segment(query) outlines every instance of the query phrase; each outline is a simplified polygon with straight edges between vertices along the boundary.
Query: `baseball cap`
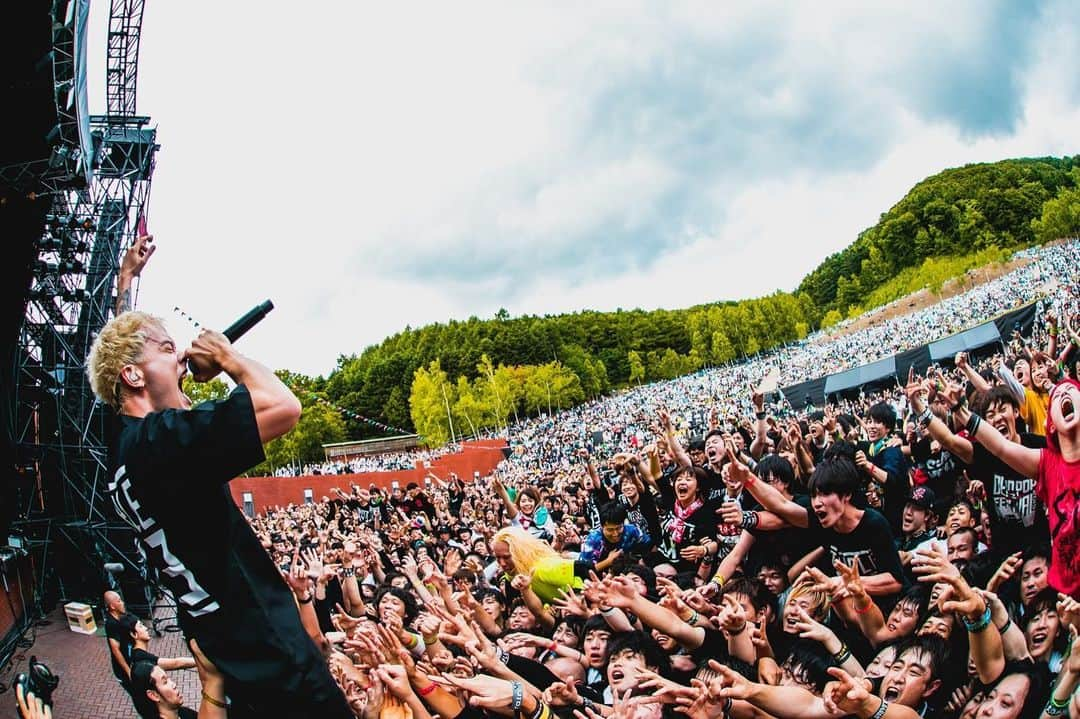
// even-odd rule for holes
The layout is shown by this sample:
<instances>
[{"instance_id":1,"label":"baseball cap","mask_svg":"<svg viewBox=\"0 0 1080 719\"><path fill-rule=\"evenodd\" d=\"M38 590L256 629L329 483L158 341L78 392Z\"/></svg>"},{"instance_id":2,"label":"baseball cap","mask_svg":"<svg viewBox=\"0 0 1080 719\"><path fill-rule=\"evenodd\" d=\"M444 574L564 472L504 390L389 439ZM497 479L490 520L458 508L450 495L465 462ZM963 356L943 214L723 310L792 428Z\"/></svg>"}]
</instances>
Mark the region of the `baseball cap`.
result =
<instances>
[{"instance_id":1,"label":"baseball cap","mask_svg":"<svg viewBox=\"0 0 1080 719\"><path fill-rule=\"evenodd\" d=\"M935 494L929 487L923 486L918 486L913 489L911 495L907 501L924 510L929 511L933 511L936 500Z\"/></svg>"}]
</instances>

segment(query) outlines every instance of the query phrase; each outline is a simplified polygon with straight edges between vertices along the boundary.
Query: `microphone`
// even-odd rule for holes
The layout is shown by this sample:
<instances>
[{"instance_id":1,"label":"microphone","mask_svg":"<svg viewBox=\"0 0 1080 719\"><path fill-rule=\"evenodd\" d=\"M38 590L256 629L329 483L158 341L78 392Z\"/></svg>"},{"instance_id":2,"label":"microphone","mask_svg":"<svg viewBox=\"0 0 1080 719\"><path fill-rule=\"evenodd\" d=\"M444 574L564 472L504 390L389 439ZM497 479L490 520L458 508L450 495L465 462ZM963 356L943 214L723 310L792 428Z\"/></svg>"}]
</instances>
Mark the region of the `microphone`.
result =
<instances>
[{"instance_id":1,"label":"microphone","mask_svg":"<svg viewBox=\"0 0 1080 719\"><path fill-rule=\"evenodd\" d=\"M226 328L222 333L231 343L236 342L239 338L245 334L264 318L274 307L272 301L266 300L249 311Z\"/></svg>"},{"instance_id":2,"label":"microphone","mask_svg":"<svg viewBox=\"0 0 1080 719\"><path fill-rule=\"evenodd\" d=\"M232 343L239 339L263 319L274 307L272 301L266 300L250 310L223 330L222 334ZM195 375L195 368L189 359L187 364L189 373Z\"/></svg>"}]
</instances>

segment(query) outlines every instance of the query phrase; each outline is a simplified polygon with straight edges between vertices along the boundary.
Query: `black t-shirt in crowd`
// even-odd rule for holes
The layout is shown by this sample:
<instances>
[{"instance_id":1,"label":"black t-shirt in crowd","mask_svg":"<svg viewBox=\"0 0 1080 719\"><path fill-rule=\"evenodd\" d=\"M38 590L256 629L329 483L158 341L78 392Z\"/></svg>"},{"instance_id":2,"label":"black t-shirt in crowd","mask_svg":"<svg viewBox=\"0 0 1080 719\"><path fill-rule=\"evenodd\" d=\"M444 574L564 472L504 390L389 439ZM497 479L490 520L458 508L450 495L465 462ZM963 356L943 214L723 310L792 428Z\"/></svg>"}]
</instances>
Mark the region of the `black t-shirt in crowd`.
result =
<instances>
[{"instance_id":1,"label":"black t-shirt in crowd","mask_svg":"<svg viewBox=\"0 0 1080 719\"><path fill-rule=\"evenodd\" d=\"M906 580L889 524L882 514L871 508L864 509L863 517L852 532L845 534L822 527L816 513L810 507L807 512L810 546L821 546L829 549L829 565L838 560L850 566L853 560L858 562L860 576L864 577L887 572L903 585Z\"/></svg>"},{"instance_id":2,"label":"black t-shirt in crowd","mask_svg":"<svg viewBox=\"0 0 1080 719\"><path fill-rule=\"evenodd\" d=\"M130 668L131 662L130 656L133 643L130 633L124 627L121 622L106 611L105 616L105 632L107 640L115 640L119 643L121 653ZM113 654L110 643L109 648L109 654L114 676L123 683L127 683L129 679Z\"/></svg>"},{"instance_id":3,"label":"black t-shirt in crowd","mask_svg":"<svg viewBox=\"0 0 1080 719\"><path fill-rule=\"evenodd\" d=\"M169 409L141 417L121 416L117 435L110 447L110 494L119 513L137 530L141 552L176 600L180 624L187 636L196 638L205 653L233 683L238 698L255 707L275 704L288 711L303 705L331 716L347 716L347 704L329 674L326 663L302 627L291 591L236 505L228 489L228 481L264 459L254 408L247 388L239 384L226 399L202 403L189 410Z\"/></svg>"},{"instance_id":4,"label":"black t-shirt in crowd","mask_svg":"<svg viewBox=\"0 0 1080 719\"><path fill-rule=\"evenodd\" d=\"M986 493L986 508L989 513L992 549L997 555L1004 556L1021 550L1032 544L1049 540L1049 528L1045 510L1035 493L1035 479L1022 476L980 444L973 442L973 458L969 470L969 478L983 482ZM1045 437L1033 434L1020 434L1020 442L1024 447L1041 449L1046 447Z\"/></svg>"}]
</instances>

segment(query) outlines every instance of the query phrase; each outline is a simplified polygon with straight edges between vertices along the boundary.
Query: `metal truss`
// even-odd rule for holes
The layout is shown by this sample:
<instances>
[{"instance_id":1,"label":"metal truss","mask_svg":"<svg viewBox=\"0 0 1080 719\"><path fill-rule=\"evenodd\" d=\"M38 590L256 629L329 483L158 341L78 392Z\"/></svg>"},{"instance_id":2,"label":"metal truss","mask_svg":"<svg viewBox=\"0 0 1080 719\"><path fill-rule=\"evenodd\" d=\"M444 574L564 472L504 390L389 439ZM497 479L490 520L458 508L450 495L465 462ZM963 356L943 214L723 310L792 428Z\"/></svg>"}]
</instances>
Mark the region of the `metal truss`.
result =
<instances>
[{"instance_id":1,"label":"metal truss","mask_svg":"<svg viewBox=\"0 0 1080 719\"><path fill-rule=\"evenodd\" d=\"M77 104L63 91L69 71L74 80L73 24L54 16L54 75L59 123L50 160L24 164L15 174L40 193L51 193L52 206L41 235L14 368L15 398L12 417L20 463L37 484L22 499L20 528L45 551L42 562L58 565L48 589L62 596L94 598L106 578L104 562L123 562L132 578L142 574L131 528L119 519L105 497L108 417L93 395L84 365L92 340L113 313L117 275L123 253L136 237L138 219L146 214L157 143L149 117L135 115L138 57L143 0L112 0L109 23L107 73L108 114L89 118L95 149L92 183L80 187L72 178L78 168ZM47 594L46 572L41 571L42 595ZM82 574L70 570L75 565L91 568ZM57 3L54 12L74 3Z\"/></svg>"}]
</instances>

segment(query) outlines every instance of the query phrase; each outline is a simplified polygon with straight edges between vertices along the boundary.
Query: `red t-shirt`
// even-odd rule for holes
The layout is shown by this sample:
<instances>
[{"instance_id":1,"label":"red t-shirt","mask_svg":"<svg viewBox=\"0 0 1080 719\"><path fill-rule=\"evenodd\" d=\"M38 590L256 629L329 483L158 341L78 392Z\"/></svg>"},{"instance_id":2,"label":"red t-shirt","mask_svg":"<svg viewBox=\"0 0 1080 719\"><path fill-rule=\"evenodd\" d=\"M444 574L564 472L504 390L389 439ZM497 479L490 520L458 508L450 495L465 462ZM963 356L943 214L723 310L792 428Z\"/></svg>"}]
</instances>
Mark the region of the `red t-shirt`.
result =
<instances>
[{"instance_id":1,"label":"red t-shirt","mask_svg":"<svg viewBox=\"0 0 1080 719\"><path fill-rule=\"evenodd\" d=\"M1080 461L1070 463L1065 461L1061 455L1051 449L1042 449L1040 458L1036 488L1037 495L1047 509L1052 549L1052 561L1048 579L1052 586L1076 599L1080 599L1080 538Z\"/></svg>"}]
</instances>

